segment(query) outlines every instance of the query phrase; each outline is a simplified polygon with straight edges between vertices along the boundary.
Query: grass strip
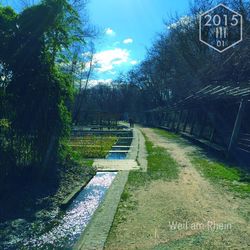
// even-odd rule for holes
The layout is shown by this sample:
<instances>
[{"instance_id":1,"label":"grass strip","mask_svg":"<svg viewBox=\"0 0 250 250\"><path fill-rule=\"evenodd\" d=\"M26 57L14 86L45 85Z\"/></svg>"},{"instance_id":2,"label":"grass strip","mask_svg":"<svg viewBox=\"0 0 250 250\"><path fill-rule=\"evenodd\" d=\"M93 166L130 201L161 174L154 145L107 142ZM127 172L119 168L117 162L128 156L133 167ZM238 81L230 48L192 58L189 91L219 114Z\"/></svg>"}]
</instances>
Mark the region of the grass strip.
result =
<instances>
[{"instance_id":1,"label":"grass strip","mask_svg":"<svg viewBox=\"0 0 250 250\"><path fill-rule=\"evenodd\" d=\"M217 184L220 184L227 188L231 191L236 192L242 197L249 196L250 194L250 175L234 166L230 166L222 162L211 160L206 159L201 156L193 155L191 155L191 161L201 174L208 179Z\"/></svg>"},{"instance_id":2,"label":"grass strip","mask_svg":"<svg viewBox=\"0 0 250 250\"><path fill-rule=\"evenodd\" d=\"M153 129L155 133L161 136L171 140L177 140L181 138L182 137L178 134L176 134L171 132L165 131L167 130L160 129L154 128L156 129Z\"/></svg>"},{"instance_id":3,"label":"grass strip","mask_svg":"<svg viewBox=\"0 0 250 250\"><path fill-rule=\"evenodd\" d=\"M231 191L238 193L240 197L245 197L250 195L250 175L245 172L234 166L229 166L228 164L221 162L217 160L210 160L203 156L198 154L190 154L191 161L198 170L203 176L217 184L219 184L227 188ZM180 136L170 132L160 129L153 129L157 134L171 140L179 141L177 140L180 139Z\"/></svg>"},{"instance_id":4,"label":"grass strip","mask_svg":"<svg viewBox=\"0 0 250 250\"><path fill-rule=\"evenodd\" d=\"M152 142L150 142L147 137L146 140L146 147L148 155L147 159L148 163L148 167L147 172L133 171L130 172L127 185L135 188L148 184L153 180L163 179L164 180L170 180L177 179L179 170L178 165L166 150L165 148L159 147L154 146Z\"/></svg>"}]
</instances>

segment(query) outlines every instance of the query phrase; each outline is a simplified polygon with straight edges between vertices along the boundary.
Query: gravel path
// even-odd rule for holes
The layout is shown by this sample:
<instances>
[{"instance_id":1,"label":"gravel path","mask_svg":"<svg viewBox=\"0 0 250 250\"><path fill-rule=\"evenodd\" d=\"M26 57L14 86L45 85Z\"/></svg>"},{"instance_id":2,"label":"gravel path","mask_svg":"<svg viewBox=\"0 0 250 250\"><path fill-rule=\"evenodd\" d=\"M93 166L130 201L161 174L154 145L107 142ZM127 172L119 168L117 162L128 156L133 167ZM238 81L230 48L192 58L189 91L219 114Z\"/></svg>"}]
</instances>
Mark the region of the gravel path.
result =
<instances>
[{"instance_id":1,"label":"gravel path","mask_svg":"<svg viewBox=\"0 0 250 250\"><path fill-rule=\"evenodd\" d=\"M250 235L249 214L250 200L237 198L233 193L229 193L223 188L212 184L200 175L189 160L188 153L195 151L197 148L189 145L171 141L158 135L151 129L143 129L143 131L152 142L157 146L165 148L180 165L181 169L178 180L172 181L154 181L146 188L141 188L135 191L131 199L137 204L136 209L127 212L124 222L119 224L115 231L115 237L109 239L106 245L106 249L168 249L250 249Z\"/></svg>"}]
</instances>

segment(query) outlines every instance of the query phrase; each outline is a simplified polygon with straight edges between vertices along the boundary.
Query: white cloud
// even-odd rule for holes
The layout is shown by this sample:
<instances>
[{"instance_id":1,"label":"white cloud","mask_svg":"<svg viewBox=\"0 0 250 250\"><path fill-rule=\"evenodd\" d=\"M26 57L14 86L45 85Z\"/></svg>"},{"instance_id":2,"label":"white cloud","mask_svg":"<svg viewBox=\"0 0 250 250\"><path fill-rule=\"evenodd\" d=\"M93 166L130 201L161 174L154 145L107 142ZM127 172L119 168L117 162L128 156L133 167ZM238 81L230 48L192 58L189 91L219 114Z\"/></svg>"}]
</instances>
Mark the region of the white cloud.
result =
<instances>
[{"instance_id":1,"label":"white cloud","mask_svg":"<svg viewBox=\"0 0 250 250\"><path fill-rule=\"evenodd\" d=\"M109 36L115 36L116 34L111 28L107 28L106 30L105 28L105 34Z\"/></svg>"},{"instance_id":2,"label":"white cloud","mask_svg":"<svg viewBox=\"0 0 250 250\"><path fill-rule=\"evenodd\" d=\"M131 60L133 61L130 61L130 64L135 65L139 63L135 60Z\"/></svg>"},{"instance_id":3,"label":"white cloud","mask_svg":"<svg viewBox=\"0 0 250 250\"><path fill-rule=\"evenodd\" d=\"M128 44L133 43L133 39L132 38L128 38L123 41L124 44Z\"/></svg>"},{"instance_id":4,"label":"white cloud","mask_svg":"<svg viewBox=\"0 0 250 250\"><path fill-rule=\"evenodd\" d=\"M95 63L97 67L96 67L98 72L104 72L111 71L114 67L116 65L120 65L120 64L128 62L130 54L128 50L119 48L117 48L110 50L106 50L95 54L94 57L94 63Z\"/></svg>"},{"instance_id":5,"label":"white cloud","mask_svg":"<svg viewBox=\"0 0 250 250\"><path fill-rule=\"evenodd\" d=\"M112 83L112 79L93 79L89 81L89 87L93 87L99 84L111 85L110 84Z\"/></svg>"}]
</instances>

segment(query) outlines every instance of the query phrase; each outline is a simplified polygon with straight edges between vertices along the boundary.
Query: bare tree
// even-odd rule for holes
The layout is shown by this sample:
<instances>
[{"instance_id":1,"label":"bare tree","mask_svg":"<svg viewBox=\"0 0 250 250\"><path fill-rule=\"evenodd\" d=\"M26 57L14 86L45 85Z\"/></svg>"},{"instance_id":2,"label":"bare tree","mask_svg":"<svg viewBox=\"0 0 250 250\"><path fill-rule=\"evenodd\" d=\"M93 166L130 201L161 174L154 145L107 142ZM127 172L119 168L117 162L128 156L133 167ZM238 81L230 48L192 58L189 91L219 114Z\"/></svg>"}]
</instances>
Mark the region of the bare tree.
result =
<instances>
[{"instance_id":1,"label":"bare tree","mask_svg":"<svg viewBox=\"0 0 250 250\"><path fill-rule=\"evenodd\" d=\"M79 76L78 83L79 83L77 96L76 97L74 108L73 117L73 122L74 124L78 124L79 120L80 111L82 107L84 101L86 97L88 85L89 85L89 81L94 68L95 63L94 60L94 56L95 50L93 42L90 42L89 49L89 50L85 55L87 59L86 63L83 61L79 62L79 70L78 68Z\"/></svg>"}]
</instances>

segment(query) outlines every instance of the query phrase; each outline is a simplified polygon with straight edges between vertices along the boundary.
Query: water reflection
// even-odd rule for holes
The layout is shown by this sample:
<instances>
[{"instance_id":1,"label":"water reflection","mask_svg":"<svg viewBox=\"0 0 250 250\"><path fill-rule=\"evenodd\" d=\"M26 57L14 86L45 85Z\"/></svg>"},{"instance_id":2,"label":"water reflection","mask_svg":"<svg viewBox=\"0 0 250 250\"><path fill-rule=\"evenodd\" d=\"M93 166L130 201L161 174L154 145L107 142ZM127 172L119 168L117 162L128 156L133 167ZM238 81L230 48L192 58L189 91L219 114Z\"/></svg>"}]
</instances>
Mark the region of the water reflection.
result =
<instances>
[{"instance_id":1,"label":"water reflection","mask_svg":"<svg viewBox=\"0 0 250 250\"><path fill-rule=\"evenodd\" d=\"M112 160L119 160L126 159L127 154L126 153L116 152L111 152L113 153L109 153L107 157L107 159Z\"/></svg>"}]
</instances>

